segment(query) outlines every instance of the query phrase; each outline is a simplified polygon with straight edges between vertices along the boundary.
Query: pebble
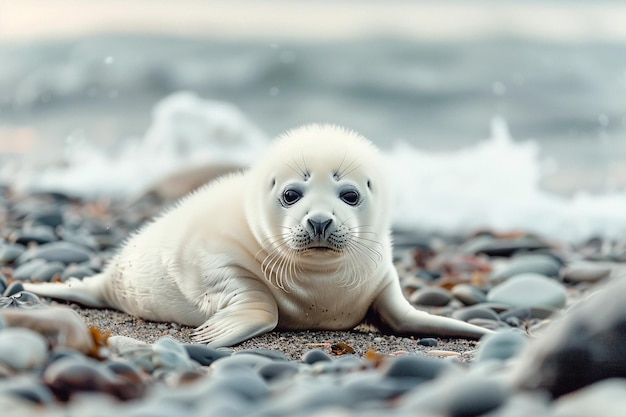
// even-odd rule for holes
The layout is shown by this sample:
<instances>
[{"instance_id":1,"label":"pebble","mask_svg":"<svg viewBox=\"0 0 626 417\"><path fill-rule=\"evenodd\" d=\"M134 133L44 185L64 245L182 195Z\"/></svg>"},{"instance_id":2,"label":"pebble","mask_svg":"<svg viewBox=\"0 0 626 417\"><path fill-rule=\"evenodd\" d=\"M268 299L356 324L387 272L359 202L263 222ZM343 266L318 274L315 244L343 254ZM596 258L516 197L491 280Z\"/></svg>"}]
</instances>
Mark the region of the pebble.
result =
<instances>
[{"instance_id":1,"label":"pebble","mask_svg":"<svg viewBox=\"0 0 626 417\"><path fill-rule=\"evenodd\" d=\"M16 244L0 243L0 264L7 264L11 263L20 256L26 251L26 247L20 244Z\"/></svg>"},{"instance_id":2,"label":"pebble","mask_svg":"<svg viewBox=\"0 0 626 417\"><path fill-rule=\"evenodd\" d=\"M418 340L418 344L422 346L433 347L437 347L439 343L437 339L433 338L422 338Z\"/></svg>"},{"instance_id":3,"label":"pebble","mask_svg":"<svg viewBox=\"0 0 626 417\"><path fill-rule=\"evenodd\" d=\"M15 370L19 371L39 368L43 366L46 361L48 354L48 346L46 341L42 336L35 332L25 328L12 328L11 327L0 330L0 362Z\"/></svg>"},{"instance_id":4,"label":"pebble","mask_svg":"<svg viewBox=\"0 0 626 417\"><path fill-rule=\"evenodd\" d=\"M66 242L60 241L45 244L29 249L23 253L20 257L16 259L16 263L20 265L30 261L40 259L49 262L56 261L61 262L67 265L73 263L80 263L88 261L91 256L91 252L82 246Z\"/></svg>"},{"instance_id":5,"label":"pebble","mask_svg":"<svg viewBox=\"0 0 626 417\"><path fill-rule=\"evenodd\" d=\"M446 362L422 356L412 355L398 356L395 360L383 364L383 368L382 372L386 377L397 378L417 378L425 380L430 380L435 378L451 366Z\"/></svg>"},{"instance_id":6,"label":"pebble","mask_svg":"<svg viewBox=\"0 0 626 417\"><path fill-rule=\"evenodd\" d=\"M492 274L490 278L493 280L498 281L504 280L520 274L529 273L538 274L549 277L557 277L561 269L561 264L554 257L543 254L525 254L523 255L514 257L505 267Z\"/></svg>"},{"instance_id":7,"label":"pebble","mask_svg":"<svg viewBox=\"0 0 626 417\"><path fill-rule=\"evenodd\" d=\"M450 303L453 298L449 291L443 288L437 287L425 287L415 292L409 297L409 301L414 305L435 306L444 306Z\"/></svg>"},{"instance_id":8,"label":"pebble","mask_svg":"<svg viewBox=\"0 0 626 417\"><path fill-rule=\"evenodd\" d=\"M309 364L313 364L319 362L330 362L333 360L326 353L321 350L317 349L313 349L306 352L302 357L302 362Z\"/></svg>"},{"instance_id":9,"label":"pebble","mask_svg":"<svg viewBox=\"0 0 626 417\"><path fill-rule=\"evenodd\" d=\"M29 261L24 263L23 263L13 271L13 277L18 280L31 280L36 272L42 268L44 268L47 266L47 262L43 259L33 259Z\"/></svg>"},{"instance_id":10,"label":"pebble","mask_svg":"<svg viewBox=\"0 0 626 417\"><path fill-rule=\"evenodd\" d=\"M567 298L567 294L564 286L554 280L538 274L527 273L518 275L492 288L487 295L487 299L491 302L507 304L516 307L547 307L562 308L565 304Z\"/></svg>"},{"instance_id":11,"label":"pebble","mask_svg":"<svg viewBox=\"0 0 626 417\"><path fill-rule=\"evenodd\" d=\"M486 306L478 304L480 305L475 305L458 309L452 313L452 317L459 320L464 321L469 321L473 319L486 319L498 321L500 318L496 312L492 309Z\"/></svg>"},{"instance_id":12,"label":"pebble","mask_svg":"<svg viewBox=\"0 0 626 417\"><path fill-rule=\"evenodd\" d=\"M9 296L0 296L0 309L11 307L27 309L30 308L36 308L43 307L47 306L38 296L32 293L25 291L21 291Z\"/></svg>"},{"instance_id":13,"label":"pebble","mask_svg":"<svg viewBox=\"0 0 626 417\"><path fill-rule=\"evenodd\" d=\"M508 257L521 252L545 249L550 248L547 244L536 238L531 236L524 236L517 238L510 238L500 239L487 235L482 235L464 243L460 248L463 252L471 254L482 254L497 257Z\"/></svg>"},{"instance_id":14,"label":"pebble","mask_svg":"<svg viewBox=\"0 0 626 417\"><path fill-rule=\"evenodd\" d=\"M27 245L34 243L39 245L57 241L58 237L54 234L54 229L48 226L39 226L28 229L17 231L10 235L9 240L16 244Z\"/></svg>"},{"instance_id":15,"label":"pebble","mask_svg":"<svg viewBox=\"0 0 626 417\"><path fill-rule=\"evenodd\" d=\"M585 417L597 415L602 415L602 417L621 417L626 416L626 381L622 378L613 378L596 383L571 394L560 398L555 404L553 417Z\"/></svg>"},{"instance_id":16,"label":"pebble","mask_svg":"<svg viewBox=\"0 0 626 417\"><path fill-rule=\"evenodd\" d=\"M482 291L471 285L467 284L461 284L454 286L451 292L453 296L464 304L469 306L482 303L487 301L486 294Z\"/></svg>"},{"instance_id":17,"label":"pebble","mask_svg":"<svg viewBox=\"0 0 626 417\"><path fill-rule=\"evenodd\" d=\"M65 265L60 262L49 262L35 269L35 270L31 276L31 281L48 282L52 281L56 278L60 278L61 274L65 269Z\"/></svg>"},{"instance_id":18,"label":"pebble","mask_svg":"<svg viewBox=\"0 0 626 417\"><path fill-rule=\"evenodd\" d=\"M489 360L507 360L517 356L528 343L528 337L516 330L510 330L508 331L500 331L482 338L480 344L476 358L477 362L483 362Z\"/></svg>"},{"instance_id":19,"label":"pebble","mask_svg":"<svg viewBox=\"0 0 626 417\"><path fill-rule=\"evenodd\" d=\"M606 264L602 264L591 262L578 261L568 265L561 271L561 277L564 282L573 283L587 282L594 283L607 278L610 276L613 269L613 266Z\"/></svg>"},{"instance_id":20,"label":"pebble","mask_svg":"<svg viewBox=\"0 0 626 417\"><path fill-rule=\"evenodd\" d=\"M64 269L60 277L61 281L66 281L71 278L81 279L85 277L96 275L96 271L91 268L87 265L81 264L71 264Z\"/></svg>"},{"instance_id":21,"label":"pebble","mask_svg":"<svg viewBox=\"0 0 626 417\"><path fill-rule=\"evenodd\" d=\"M230 356L233 352L229 350L223 350L219 349L211 348L206 345L202 344L185 344L183 346L187 352L190 359L195 361L199 364L203 366L207 366L211 365L214 361L220 358Z\"/></svg>"}]
</instances>

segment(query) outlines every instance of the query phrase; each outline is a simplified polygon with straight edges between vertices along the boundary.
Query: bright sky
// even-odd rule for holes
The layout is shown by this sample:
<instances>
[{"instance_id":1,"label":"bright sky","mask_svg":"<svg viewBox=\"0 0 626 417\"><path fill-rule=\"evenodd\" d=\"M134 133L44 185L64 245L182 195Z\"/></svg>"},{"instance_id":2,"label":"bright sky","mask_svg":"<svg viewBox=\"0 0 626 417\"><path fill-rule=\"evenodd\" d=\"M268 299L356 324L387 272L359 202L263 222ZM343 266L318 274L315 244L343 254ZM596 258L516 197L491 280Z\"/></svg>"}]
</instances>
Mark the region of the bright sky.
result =
<instances>
[{"instance_id":1,"label":"bright sky","mask_svg":"<svg viewBox=\"0 0 626 417\"><path fill-rule=\"evenodd\" d=\"M143 33L147 32L183 35L196 35L224 39L289 40L329 40L372 35L395 35L427 40L456 40L471 37L493 35L513 35L563 41L598 40L626 40L626 4L614 2L547 2L487 1L361 1L340 0L334 1L182 0L0 0L0 41L15 41L37 38L63 37L106 32Z\"/></svg>"}]
</instances>

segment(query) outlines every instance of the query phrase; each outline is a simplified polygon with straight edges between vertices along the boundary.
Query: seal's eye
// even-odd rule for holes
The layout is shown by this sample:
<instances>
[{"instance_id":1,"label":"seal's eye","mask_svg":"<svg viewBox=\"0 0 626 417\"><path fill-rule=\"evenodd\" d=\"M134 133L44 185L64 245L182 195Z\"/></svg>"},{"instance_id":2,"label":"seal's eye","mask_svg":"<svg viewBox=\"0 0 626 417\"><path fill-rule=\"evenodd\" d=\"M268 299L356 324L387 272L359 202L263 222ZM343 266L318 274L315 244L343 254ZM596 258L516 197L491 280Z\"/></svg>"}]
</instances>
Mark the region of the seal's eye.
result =
<instances>
[{"instance_id":1,"label":"seal's eye","mask_svg":"<svg viewBox=\"0 0 626 417\"><path fill-rule=\"evenodd\" d=\"M342 201L349 205L354 206L358 204L360 200L359 197L360 197L357 191L353 190L349 190L341 192L340 197Z\"/></svg>"},{"instance_id":2,"label":"seal's eye","mask_svg":"<svg viewBox=\"0 0 626 417\"><path fill-rule=\"evenodd\" d=\"M283 193L283 200L286 205L291 205L296 203L302 196L301 192L297 190L293 189L286 189Z\"/></svg>"}]
</instances>

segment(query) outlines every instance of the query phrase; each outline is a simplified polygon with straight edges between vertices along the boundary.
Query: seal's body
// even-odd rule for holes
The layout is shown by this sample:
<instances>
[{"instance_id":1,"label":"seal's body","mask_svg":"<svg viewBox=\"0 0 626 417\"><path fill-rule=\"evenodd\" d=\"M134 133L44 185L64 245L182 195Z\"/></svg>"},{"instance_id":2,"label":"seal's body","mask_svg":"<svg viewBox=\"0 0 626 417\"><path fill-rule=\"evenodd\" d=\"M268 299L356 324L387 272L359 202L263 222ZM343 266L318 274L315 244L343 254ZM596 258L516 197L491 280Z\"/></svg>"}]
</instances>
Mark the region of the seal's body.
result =
<instances>
[{"instance_id":1,"label":"seal's body","mask_svg":"<svg viewBox=\"0 0 626 417\"><path fill-rule=\"evenodd\" d=\"M273 144L266 155L247 172L226 176L201 188L133 236L102 274L61 284L28 284L26 289L41 295L71 300L95 307L112 307L149 320L173 322L196 327L195 340L215 346L231 345L271 330L328 330L351 329L368 317L394 332L418 335L478 337L491 331L477 326L415 310L403 296L392 260L390 230L391 197L382 159L375 148L359 135L335 126L310 125L289 132Z\"/></svg>"}]
</instances>

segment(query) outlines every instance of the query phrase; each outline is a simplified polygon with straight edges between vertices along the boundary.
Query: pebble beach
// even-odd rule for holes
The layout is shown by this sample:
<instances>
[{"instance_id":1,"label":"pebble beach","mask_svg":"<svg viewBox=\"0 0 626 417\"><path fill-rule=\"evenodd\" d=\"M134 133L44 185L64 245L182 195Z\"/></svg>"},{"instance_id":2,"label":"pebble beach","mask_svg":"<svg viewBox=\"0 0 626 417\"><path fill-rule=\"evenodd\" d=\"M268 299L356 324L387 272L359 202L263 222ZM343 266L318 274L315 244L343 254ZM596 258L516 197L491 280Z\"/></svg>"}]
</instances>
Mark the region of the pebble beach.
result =
<instances>
[{"instance_id":1,"label":"pebble beach","mask_svg":"<svg viewBox=\"0 0 626 417\"><path fill-rule=\"evenodd\" d=\"M121 416L415 416L626 416L626 366L625 337L626 309L621 301L625 288L626 243L597 237L575 245L519 231L502 234L480 229L468 236L443 236L415 233L396 233L394 258L405 294L416 308L470 322L497 331L479 341L382 334L367 324L342 332L269 332L231 348L215 349L192 343L191 329L174 323L153 323L112 310L92 309L38 297L23 290L22 281L57 281L92 275L103 268L127 236L163 209L163 203L143 199L132 204L107 200L89 201L51 192L22 195L7 187L0 189L0 404L12 416L95 416L117 414Z\"/></svg>"}]
</instances>

